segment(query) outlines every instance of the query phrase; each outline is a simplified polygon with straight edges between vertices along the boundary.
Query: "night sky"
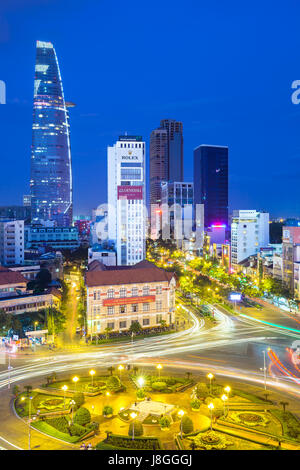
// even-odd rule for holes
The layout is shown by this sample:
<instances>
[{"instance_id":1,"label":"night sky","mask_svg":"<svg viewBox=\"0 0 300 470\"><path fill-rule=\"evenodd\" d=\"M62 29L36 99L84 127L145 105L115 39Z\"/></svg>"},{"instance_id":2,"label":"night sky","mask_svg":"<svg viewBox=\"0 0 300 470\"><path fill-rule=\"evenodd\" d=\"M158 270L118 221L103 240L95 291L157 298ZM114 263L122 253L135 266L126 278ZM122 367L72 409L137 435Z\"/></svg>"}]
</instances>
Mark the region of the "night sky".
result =
<instances>
[{"instance_id":1,"label":"night sky","mask_svg":"<svg viewBox=\"0 0 300 470\"><path fill-rule=\"evenodd\" d=\"M89 213L93 207L106 201L106 148L125 132L144 136L149 150L149 137L151 130L159 125L160 119L171 118L184 121L185 180L193 180L193 148L203 143L229 146L230 209L260 209L270 211L272 216L300 216L300 106L291 103L291 83L300 78L300 39L299 28L300 6L298 1L251 0L246 7L242 1L166 0L0 0L0 78L7 84L7 105L0 105L1 168L0 179L0 205L21 204L23 194L29 192L31 133L35 48L36 39L53 42L58 56L66 99L76 103L76 108L70 110L74 189L74 215Z\"/></svg>"}]
</instances>

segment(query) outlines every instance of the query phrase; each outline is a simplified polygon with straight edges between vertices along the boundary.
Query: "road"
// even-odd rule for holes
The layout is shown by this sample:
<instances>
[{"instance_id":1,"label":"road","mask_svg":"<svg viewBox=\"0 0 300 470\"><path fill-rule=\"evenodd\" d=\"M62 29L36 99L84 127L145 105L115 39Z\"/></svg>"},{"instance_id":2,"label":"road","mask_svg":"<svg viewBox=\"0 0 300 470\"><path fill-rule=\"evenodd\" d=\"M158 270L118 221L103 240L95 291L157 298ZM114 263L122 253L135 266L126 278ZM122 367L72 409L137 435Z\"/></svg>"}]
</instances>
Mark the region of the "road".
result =
<instances>
[{"instance_id":1,"label":"road","mask_svg":"<svg viewBox=\"0 0 300 470\"><path fill-rule=\"evenodd\" d=\"M263 370L263 351L271 348L286 367L293 369L287 349L295 339L300 339L300 333L258 323L253 319L233 316L217 307L216 312L217 324L209 328L191 312L192 326L187 330L164 336L147 338L146 339L105 345L98 347L80 348L59 353L46 353L39 355L16 355L11 357L11 384L24 382L34 385L43 382L43 377L54 371L62 375L69 375L70 371L79 374L91 367L104 368L122 363L138 364L142 367L148 367L158 362L164 364L166 369L171 367L184 372L188 370L198 372L209 370L221 377L253 384L264 384ZM0 415L1 422L0 445L6 448L18 447L27 448L27 425L14 416L9 406L11 396L7 389L8 381L7 363L0 368L0 394L1 398ZM268 387L279 390L299 400L300 386L290 377L281 372L268 356ZM34 439L47 449L67 448L62 443L38 434Z\"/></svg>"}]
</instances>

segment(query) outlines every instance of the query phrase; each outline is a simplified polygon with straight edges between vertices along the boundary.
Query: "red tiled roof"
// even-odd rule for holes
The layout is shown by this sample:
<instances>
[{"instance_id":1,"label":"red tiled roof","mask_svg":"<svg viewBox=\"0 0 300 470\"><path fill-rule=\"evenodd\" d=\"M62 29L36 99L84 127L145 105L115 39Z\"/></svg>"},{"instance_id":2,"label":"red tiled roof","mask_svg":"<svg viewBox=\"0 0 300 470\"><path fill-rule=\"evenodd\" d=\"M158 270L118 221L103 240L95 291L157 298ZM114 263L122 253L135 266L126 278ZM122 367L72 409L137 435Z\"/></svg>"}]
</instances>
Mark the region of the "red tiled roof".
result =
<instances>
[{"instance_id":1,"label":"red tiled roof","mask_svg":"<svg viewBox=\"0 0 300 470\"><path fill-rule=\"evenodd\" d=\"M145 283L166 281L169 282L175 275L174 273L163 270L148 262L142 262L132 266L109 267L109 269L103 270L88 271L85 276L86 285L89 287L94 287L104 285L116 285Z\"/></svg>"},{"instance_id":2,"label":"red tiled roof","mask_svg":"<svg viewBox=\"0 0 300 470\"><path fill-rule=\"evenodd\" d=\"M10 270L6 270L0 269L0 285L17 284L27 284L27 280L21 273Z\"/></svg>"}]
</instances>

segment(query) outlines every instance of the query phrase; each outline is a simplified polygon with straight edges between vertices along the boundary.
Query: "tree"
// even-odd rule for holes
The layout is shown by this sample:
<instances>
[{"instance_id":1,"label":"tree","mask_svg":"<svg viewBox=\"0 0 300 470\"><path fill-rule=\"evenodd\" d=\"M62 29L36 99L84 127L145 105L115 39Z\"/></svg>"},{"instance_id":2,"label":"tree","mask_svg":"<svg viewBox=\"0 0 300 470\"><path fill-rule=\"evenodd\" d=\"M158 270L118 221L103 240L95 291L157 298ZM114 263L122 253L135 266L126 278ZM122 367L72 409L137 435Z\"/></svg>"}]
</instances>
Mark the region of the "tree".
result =
<instances>
[{"instance_id":1,"label":"tree","mask_svg":"<svg viewBox=\"0 0 300 470\"><path fill-rule=\"evenodd\" d=\"M137 420L133 420L135 421L130 422L128 434L129 436L133 436L133 430L134 432L134 436L138 437L143 435L143 426L141 422Z\"/></svg>"},{"instance_id":2,"label":"tree","mask_svg":"<svg viewBox=\"0 0 300 470\"><path fill-rule=\"evenodd\" d=\"M113 414L113 408L111 406L107 405L103 407L102 414L104 416L109 416Z\"/></svg>"},{"instance_id":3,"label":"tree","mask_svg":"<svg viewBox=\"0 0 300 470\"><path fill-rule=\"evenodd\" d=\"M112 328L108 327L106 327L104 331L105 331L105 335L106 339L109 339L110 332L112 331Z\"/></svg>"},{"instance_id":4,"label":"tree","mask_svg":"<svg viewBox=\"0 0 300 470\"><path fill-rule=\"evenodd\" d=\"M12 388L13 394L16 398L17 396L20 392L20 387L18 385L14 385L13 390Z\"/></svg>"},{"instance_id":5,"label":"tree","mask_svg":"<svg viewBox=\"0 0 300 470\"><path fill-rule=\"evenodd\" d=\"M171 424L171 420L170 417L169 417L165 415L160 418L159 423L161 428L169 428Z\"/></svg>"},{"instance_id":6,"label":"tree","mask_svg":"<svg viewBox=\"0 0 300 470\"><path fill-rule=\"evenodd\" d=\"M12 314L5 313L3 310L0 310L0 335L3 336L8 336L9 333L12 328L13 324Z\"/></svg>"},{"instance_id":7,"label":"tree","mask_svg":"<svg viewBox=\"0 0 300 470\"><path fill-rule=\"evenodd\" d=\"M209 391L206 383L198 383L196 387L196 396L200 399L204 399L209 395Z\"/></svg>"},{"instance_id":8,"label":"tree","mask_svg":"<svg viewBox=\"0 0 300 470\"><path fill-rule=\"evenodd\" d=\"M26 391L27 396L29 396L29 395L32 390L32 386L30 385L25 385L24 388Z\"/></svg>"},{"instance_id":9,"label":"tree","mask_svg":"<svg viewBox=\"0 0 300 470\"><path fill-rule=\"evenodd\" d=\"M76 425L77 424L78 424L82 426L86 426L87 424L91 422L91 416L89 410L86 408L83 407L79 408L75 415L74 421Z\"/></svg>"},{"instance_id":10,"label":"tree","mask_svg":"<svg viewBox=\"0 0 300 470\"><path fill-rule=\"evenodd\" d=\"M138 366L134 366L133 369L134 374L137 375L138 370L139 370Z\"/></svg>"},{"instance_id":11,"label":"tree","mask_svg":"<svg viewBox=\"0 0 300 470\"><path fill-rule=\"evenodd\" d=\"M289 404L289 402L284 401L280 401L280 405L282 405L284 413L286 410L286 408Z\"/></svg>"},{"instance_id":12,"label":"tree","mask_svg":"<svg viewBox=\"0 0 300 470\"><path fill-rule=\"evenodd\" d=\"M45 288L51 283L52 279L51 274L48 269L44 268L43 268L37 273L35 281L40 287Z\"/></svg>"},{"instance_id":13,"label":"tree","mask_svg":"<svg viewBox=\"0 0 300 470\"><path fill-rule=\"evenodd\" d=\"M135 334L140 332L142 331L142 327L138 321L133 321L131 325L130 326L129 330L131 333L135 333Z\"/></svg>"},{"instance_id":14,"label":"tree","mask_svg":"<svg viewBox=\"0 0 300 470\"><path fill-rule=\"evenodd\" d=\"M192 373L190 372L186 372L187 379L190 380L190 379L192 375Z\"/></svg>"},{"instance_id":15,"label":"tree","mask_svg":"<svg viewBox=\"0 0 300 470\"><path fill-rule=\"evenodd\" d=\"M112 366L111 366L107 369L111 376L113 375L113 371L116 369Z\"/></svg>"},{"instance_id":16,"label":"tree","mask_svg":"<svg viewBox=\"0 0 300 470\"><path fill-rule=\"evenodd\" d=\"M193 421L186 415L185 414L182 418L181 424L183 433L185 434L189 434L189 433L193 432L194 428Z\"/></svg>"},{"instance_id":17,"label":"tree","mask_svg":"<svg viewBox=\"0 0 300 470\"><path fill-rule=\"evenodd\" d=\"M116 390L120 388L121 384L119 377L115 376L111 376L107 379L107 383L106 384L108 389L112 390Z\"/></svg>"},{"instance_id":18,"label":"tree","mask_svg":"<svg viewBox=\"0 0 300 470\"><path fill-rule=\"evenodd\" d=\"M77 408L79 408L84 404L85 400L84 394L81 392L76 392L78 393L74 394L73 400L75 401L76 407Z\"/></svg>"}]
</instances>

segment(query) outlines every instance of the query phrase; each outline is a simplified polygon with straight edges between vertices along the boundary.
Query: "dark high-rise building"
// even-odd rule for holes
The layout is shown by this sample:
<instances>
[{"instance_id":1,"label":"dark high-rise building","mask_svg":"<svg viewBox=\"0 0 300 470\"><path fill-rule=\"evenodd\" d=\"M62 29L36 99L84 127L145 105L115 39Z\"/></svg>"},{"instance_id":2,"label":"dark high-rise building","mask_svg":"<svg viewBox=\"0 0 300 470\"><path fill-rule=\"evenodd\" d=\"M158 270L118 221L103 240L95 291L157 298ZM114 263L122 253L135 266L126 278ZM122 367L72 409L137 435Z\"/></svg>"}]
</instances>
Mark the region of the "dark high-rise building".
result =
<instances>
[{"instance_id":1,"label":"dark high-rise building","mask_svg":"<svg viewBox=\"0 0 300 470\"><path fill-rule=\"evenodd\" d=\"M159 128L152 131L150 138L150 204L161 204L161 182L168 182L183 181L183 127L181 122L166 119L161 121Z\"/></svg>"},{"instance_id":2,"label":"dark high-rise building","mask_svg":"<svg viewBox=\"0 0 300 470\"><path fill-rule=\"evenodd\" d=\"M204 225L206 228L215 225L224 225L228 226L228 147L223 146L201 145L194 150L194 201L195 205L200 204L204 204Z\"/></svg>"},{"instance_id":3,"label":"dark high-rise building","mask_svg":"<svg viewBox=\"0 0 300 470\"><path fill-rule=\"evenodd\" d=\"M45 220L55 220L58 226L68 226L72 224L72 173L69 128L69 118L64 96L62 82L56 53L52 43L37 41L35 73L34 92L32 143L31 168L31 178L30 182L31 194L32 221Z\"/></svg>"}]
</instances>

